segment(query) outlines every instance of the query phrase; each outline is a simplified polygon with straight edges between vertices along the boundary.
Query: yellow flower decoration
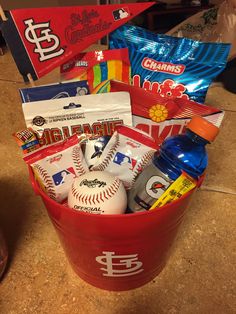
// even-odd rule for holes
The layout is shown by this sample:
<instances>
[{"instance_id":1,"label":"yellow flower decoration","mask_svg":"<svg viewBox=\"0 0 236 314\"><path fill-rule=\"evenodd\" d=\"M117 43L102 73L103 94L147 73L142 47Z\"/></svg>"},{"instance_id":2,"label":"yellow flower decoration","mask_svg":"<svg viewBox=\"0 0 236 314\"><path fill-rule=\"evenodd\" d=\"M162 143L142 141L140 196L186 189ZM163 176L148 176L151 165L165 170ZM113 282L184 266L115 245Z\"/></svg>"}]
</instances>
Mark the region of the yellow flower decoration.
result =
<instances>
[{"instance_id":1,"label":"yellow flower decoration","mask_svg":"<svg viewBox=\"0 0 236 314\"><path fill-rule=\"evenodd\" d=\"M168 111L164 105L153 105L149 110L149 115L152 121L156 122L160 122L165 121L168 115Z\"/></svg>"}]
</instances>

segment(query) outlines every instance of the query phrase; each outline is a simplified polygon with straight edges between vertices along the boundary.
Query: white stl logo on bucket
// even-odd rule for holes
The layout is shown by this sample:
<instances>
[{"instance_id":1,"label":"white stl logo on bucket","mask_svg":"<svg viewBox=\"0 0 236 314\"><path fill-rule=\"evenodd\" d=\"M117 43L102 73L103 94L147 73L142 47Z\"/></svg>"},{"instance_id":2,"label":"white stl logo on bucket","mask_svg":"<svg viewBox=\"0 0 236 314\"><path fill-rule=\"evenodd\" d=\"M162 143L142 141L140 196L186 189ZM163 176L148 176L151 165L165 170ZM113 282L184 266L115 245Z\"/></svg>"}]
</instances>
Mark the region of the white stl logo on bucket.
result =
<instances>
[{"instance_id":1,"label":"white stl logo on bucket","mask_svg":"<svg viewBox=\"0 0 236 314\"><path fill-rule=\"evenodd\" d=\"M103 276L116 277L120 277L136 275L144 270L142 267L143 263L142 262L138 260L138 254L124 255L115 255L115 252L108 252L104 251L102 256L97 256L96 259L97 262L106 266L106 268L100 268L103 272L104 270Z\"/></svg>"}]
</instances>

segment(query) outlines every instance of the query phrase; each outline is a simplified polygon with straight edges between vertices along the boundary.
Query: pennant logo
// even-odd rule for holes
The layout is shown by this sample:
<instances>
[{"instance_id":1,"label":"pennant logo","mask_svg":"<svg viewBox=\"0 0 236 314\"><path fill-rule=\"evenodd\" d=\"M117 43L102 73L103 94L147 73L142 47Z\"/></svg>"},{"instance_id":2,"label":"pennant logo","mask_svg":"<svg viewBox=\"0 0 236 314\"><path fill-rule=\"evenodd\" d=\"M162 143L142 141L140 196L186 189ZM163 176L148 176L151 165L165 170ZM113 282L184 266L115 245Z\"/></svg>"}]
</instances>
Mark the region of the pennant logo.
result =
<instances>
[{"instance_id":1,"label":"pennant logo","mask_svg":"<svg viewBox=\"0 0 236 314\"><path fill-rule=\"evenodd\" d=\"M27 27L25 30L25 37L28 42L34 44L35 46L36 47L32 50L39 55L39 61L42 62L59 56L63 54L64 53L64 49L60 47L60 41L58 36L54 34L53 33L51 28L50 27L50 22L39 23L37 24L33 22L35 21L31 18L32 19L25 20L24 23ZM36 32L38 31L39 33Z\"/></svg>"},{"instance_id":2,"label":"pennant logo","mask_svg":"<svg viewBox=\"0 0 236 314\"><path fill-rule=\"evenodd\" d=\"M67 26L65 30L65 38L66 42L72 44L76 44L84 39L89 36L109 30L112 24L112 22L108 22L104 19L101 18L100 14L93 9L89 11L85 9L79 14L72 13L70 16L70 25Z\"/></svg>"}]
</instances>

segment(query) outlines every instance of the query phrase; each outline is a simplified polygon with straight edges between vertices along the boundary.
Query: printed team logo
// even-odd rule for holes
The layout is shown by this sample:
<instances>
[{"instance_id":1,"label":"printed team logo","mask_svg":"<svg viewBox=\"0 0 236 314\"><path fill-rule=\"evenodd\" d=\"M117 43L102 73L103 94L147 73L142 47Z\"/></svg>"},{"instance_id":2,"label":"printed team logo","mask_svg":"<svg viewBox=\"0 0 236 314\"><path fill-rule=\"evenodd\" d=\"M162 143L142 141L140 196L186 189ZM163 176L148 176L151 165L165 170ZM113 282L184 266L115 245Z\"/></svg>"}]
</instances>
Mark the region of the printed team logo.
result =
<instances>
[{"instance_id":1,"label":"printed team logo","mask_svg":"<svg viewBox=\"0 0 236 314\"><path fill-rule=\"evenodd\" d=\"M131 158L131 157L120 152L117 152L114 157L113 162L121 166L127 165L130 170L133 170L137 162L138 161L133 158Z\"/></svg>"},{"instance_id":2,"label":"printed team logo","mask_svg":"<svg viewBox=\"0 0 236 314\"><path fill-rule=\"evenodd\" d=\"M40 126L44 125L46 122L46 120L41 116L37 116L33 118L32 123L33 125Z\"/></svg>"},{"instance_id":3,"label":"printed team logo","mask_svg":"<svg viewBox=\"0 0 236 314\"><path fill-rule=\"evenodd\" d=\"M164 178L159 176L152 176L148 181L146 184L146 190L147 194L153 198L157 199L158 198L162 195L165 190L169 187L170 184L171 183Z\"/></svg>"},{"instance_id":4,"label":"printed team logo","mask_svg":"<svg viewBox=\"0 0 236 314\"><path fill-rule=\"evenodd\" d=\"M113 16L115 21L116 21L129 17L130 15L128 8L120 8L120 9L113 11Z\"/></svg>"},{"instance_id":5,"label":"printed team logo","mask_svg":"<svg viewBox=\"0 0 236 314\"><path fill-rule=\"evenodd\" d=\"M138 254L122 255L116 255L115 252L110 252L104 251L101 256L97 256L96 259L97 262L105 266L105 267L100 268L103 272L103 276L112 277L122 277L135 275L142 272L144 269L142 268L143 264L142 262L138 260Z\"/></svg>"},{"instance_id":6,"label":"printed team logo","mask_svg":"<svg viewBox=\"0 0 236 314\"><path fill-rule=\"evenodd\" d=\"M101 137L100 137L95 141L94 146L94 150L90 158L92 159L96 157L99 158L102 154L103 151L111 137L112 136L106 135Z\"/></svg>"},{"instance_id":7,"label":"printed team logo","mask_svg":"<svg viewBox=\"0 0 236 314\"><path fill-rule=\"evenodd\" d=\"M38 23L34 23L34 21L31 17L31 19L25 20L24 23L27 27L25 30L25 37L27 41L35 45L36 46L33 51L39 55L39 61L43 62L44 61L57 57L63 54L64 53L64 49L60 47L60 42L59 37L52 33L52 29L50 27L50 22Z\"/></svg>"},{"instance_id":8,"label":"printed team logo","mask_svg":"<svg viewBox=\"0 0 236 314\"><path fill-rule=\"evenodd\" d=\"M64 184L68 179L71 180L71 179L76 177L75 171L74 171L73 167L69 167L69 168L63 170L53 175L52 176L53 181L56 186L58 186Z\"/></svg>"}]
</instances>

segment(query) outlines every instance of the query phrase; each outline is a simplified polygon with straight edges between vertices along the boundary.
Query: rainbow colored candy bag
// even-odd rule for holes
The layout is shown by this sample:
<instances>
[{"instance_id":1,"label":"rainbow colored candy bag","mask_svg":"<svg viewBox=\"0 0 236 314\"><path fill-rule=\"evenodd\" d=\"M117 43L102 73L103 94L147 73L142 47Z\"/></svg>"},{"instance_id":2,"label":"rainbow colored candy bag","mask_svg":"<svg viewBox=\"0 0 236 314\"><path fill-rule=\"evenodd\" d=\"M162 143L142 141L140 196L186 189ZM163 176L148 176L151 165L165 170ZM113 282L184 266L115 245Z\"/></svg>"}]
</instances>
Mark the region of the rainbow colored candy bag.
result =
<instances>
[{"instance_id":1,"label":"rainbow colored candy bag","mask_svg":"<svg viewBox=\"0 0 236 314\"><path fill-rule=\"evenodd\" d=\"M181 98L190 99L203 104L209 86L212 81L225 67L230 48L230 44L220 43L206 43L185 38L180 38L169 36L162 34L156 34L139 27L126 24L110 34L110 48L115 48L128 47L130 56L132 81L133 85L142 87L146 89L172 99L177 98Z\"/></svg>"},{"instance_id":2,"label":"rainbow colored candy bag","mask_svg":"<svg viewBox=\"0 0 236 314\"><path fill-rule=\"evenodd\" d=\"M89 85L90 93L97 93L101 83L109 79L115 79L129 84L131 79L131 71L130 66L129 53L127 47L122 49L105 50L97 51L93 51L79 54L69 61L61 66L61 76L62 80L87 80ZM102 91L107 92L108 90Z\"/></svg>"}]
</instances>

